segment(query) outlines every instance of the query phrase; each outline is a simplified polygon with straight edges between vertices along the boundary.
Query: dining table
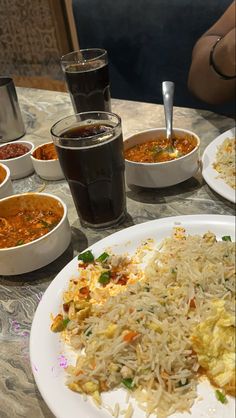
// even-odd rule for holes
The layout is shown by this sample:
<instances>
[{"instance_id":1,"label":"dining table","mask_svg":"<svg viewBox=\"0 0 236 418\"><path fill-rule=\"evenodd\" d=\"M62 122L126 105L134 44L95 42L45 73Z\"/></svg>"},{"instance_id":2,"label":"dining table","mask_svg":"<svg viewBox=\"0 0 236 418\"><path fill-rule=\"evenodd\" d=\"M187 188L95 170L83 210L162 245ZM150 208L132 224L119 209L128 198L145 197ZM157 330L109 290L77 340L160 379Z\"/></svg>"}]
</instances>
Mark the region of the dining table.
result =
<instances>
[{"instance_id":1,"label":"dining table","mask_svg":"<svg viewBox=\"0 0 236 418\"><path fill-rule=\"evenodd\" d=\"M66 203L68 210L68 217L72 234L71 243L65 252L57 259L50 264L38 270L24 274L12 276L4 276L0 274L0 418L49 418L53 416L40 394L34 379L30 364L29 349L29 342L31 326L37 306L47 288L64 266L80 252L105 237L125 228L152 220L164 218L171 216L201 214L234 215L235 205L212 190L204 180L200 168L195 176L182 183L168 188L150 189L130 185L126 185L127 215L123 223L106 229L96 229L83 227L80 223L68 185L66 180L50 181L43 180L35 173L27 177L13 181L14 194L29 192L43 192L58 196ZM51 141L50 129L53 124L63 117L74 114L69 94L60 92L18 87L17 94L24 121L26 132L22 139L32 142L35 146ZM174 107L173 118L174 127L187 129L197 134L200 138L200 156L209 143L222 133L235 126L234 119L205 110L180 107ZM161 104L139 102L117 99L112 99L112 111L121 117L123 136L125 138L141 131L165 126L164 110Z\"/></svg>"}]
</instances>

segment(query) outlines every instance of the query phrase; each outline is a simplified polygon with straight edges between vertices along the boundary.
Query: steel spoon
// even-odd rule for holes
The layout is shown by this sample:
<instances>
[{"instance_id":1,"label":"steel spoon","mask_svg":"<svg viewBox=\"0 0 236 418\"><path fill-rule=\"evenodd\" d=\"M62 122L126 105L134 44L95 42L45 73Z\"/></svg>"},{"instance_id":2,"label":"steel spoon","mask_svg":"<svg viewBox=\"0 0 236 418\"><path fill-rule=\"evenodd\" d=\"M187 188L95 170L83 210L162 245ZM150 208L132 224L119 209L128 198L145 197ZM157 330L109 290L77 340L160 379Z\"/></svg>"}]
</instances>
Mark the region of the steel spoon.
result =
<instances>
[{"instance_id":1,"label":"steel spoon","mask_svg":"<svg viewBox=\"0 0 236 418\"><path fill-rule=\"evenodd\" d=\"M165 152L168 152L178 154L178 150L174 147L173 140L172 124L173 120L173 108L174 90L175 86L173 82L169 81L164 81L162 84L162 91L164 107L166 126L166 136L168 141L168 145L164 148Z\"/></svg>"}]
</instances>

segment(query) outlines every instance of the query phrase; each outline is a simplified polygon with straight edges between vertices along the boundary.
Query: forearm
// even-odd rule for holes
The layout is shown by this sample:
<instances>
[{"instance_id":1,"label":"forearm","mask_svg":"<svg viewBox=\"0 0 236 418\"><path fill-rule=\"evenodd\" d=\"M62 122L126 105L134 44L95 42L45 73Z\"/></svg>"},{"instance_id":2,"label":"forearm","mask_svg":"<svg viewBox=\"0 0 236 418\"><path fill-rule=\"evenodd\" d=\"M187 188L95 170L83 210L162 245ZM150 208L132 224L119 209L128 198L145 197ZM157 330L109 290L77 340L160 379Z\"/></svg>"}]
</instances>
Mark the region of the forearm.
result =
<instances>
[{"instance_id":1,"label":"forearm","mask_svg":"<svg viewBox=\"0 0 236 418\"><path fill-rule=\"evenodd\" d=\"M200 38L195 47L193 53L192 63L189 74L188 84L189 88L193 93L195 95L202 100L209 103L215 104L227 101L233 98L236 86L235 79L227 80L222 79L213 69L209 62L210 52L213 46L216 42L218 38L218 35L207 35ZM233 53L229 48L229 37L234 34L226 34L215 47L214 54L214 62L221 73L230 76L235 75L235 52Z\"/></svg>"}]
</instances>

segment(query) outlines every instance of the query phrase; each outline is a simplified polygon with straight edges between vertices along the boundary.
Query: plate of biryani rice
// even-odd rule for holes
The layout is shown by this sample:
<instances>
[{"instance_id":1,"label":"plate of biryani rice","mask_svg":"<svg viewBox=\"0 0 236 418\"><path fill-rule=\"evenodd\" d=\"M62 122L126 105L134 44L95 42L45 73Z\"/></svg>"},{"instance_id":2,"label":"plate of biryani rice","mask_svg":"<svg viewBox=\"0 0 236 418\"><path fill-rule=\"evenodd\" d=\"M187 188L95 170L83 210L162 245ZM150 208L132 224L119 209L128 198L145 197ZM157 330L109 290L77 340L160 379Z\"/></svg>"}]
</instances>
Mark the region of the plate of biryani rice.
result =
<instances>
[{"instance_id":1,"label":"plate of biryani rice","mask_svg":"<svg viewBox=\"0 0 236 418\"><path fill-rule=\"evenodd\" d=\"M205 180L211 188L221 196L234 203L236 202L236 169L235 165L236 155L236 137L235 128L232 128L219 136L208 145L203 154L202 159L202 173Z\"/></svg>"},{"instance_id":2,"label":"plate of biryani rice","mask_svg":"<svg viewBox=\"0 0 236 418\"><path fill-rule=\"evenodd\" d=\"M193 418L229 418L234 416L235 406L235 242L235 217L216 215L190 215L160 219L133 226L113 234L96 243L76 256L55 278L45 292L37 308L32 325L30 339L30 361L35 380L43 398L54 415L59 418L95 418L99 417L134 418L157 417L188 418L190 413Z\"/></svg>"}]
</instances>

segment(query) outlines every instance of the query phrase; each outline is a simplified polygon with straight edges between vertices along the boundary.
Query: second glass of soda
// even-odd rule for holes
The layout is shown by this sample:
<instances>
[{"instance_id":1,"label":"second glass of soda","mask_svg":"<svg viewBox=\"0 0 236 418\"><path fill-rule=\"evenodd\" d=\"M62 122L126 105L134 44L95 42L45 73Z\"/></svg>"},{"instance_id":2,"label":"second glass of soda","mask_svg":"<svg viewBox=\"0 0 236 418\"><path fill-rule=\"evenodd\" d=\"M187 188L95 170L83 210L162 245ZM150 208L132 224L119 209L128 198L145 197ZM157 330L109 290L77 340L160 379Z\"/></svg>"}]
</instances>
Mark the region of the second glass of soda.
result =
<instances>
[{"instance_id":1,"label":"second glass of soda","mask_svg":"<svg viewBox=\"0 0 236 418\"><path fill-rule=\"evenodd\" d=\"M111 101L109 76L107 51L103 49L98 49L92 48L90 49L83 49L64 55L61 59L62 68L64 72L68 90L70 94L75 114L76 113L91 111L111 111Z\"/></svg>"}]
</instances>

